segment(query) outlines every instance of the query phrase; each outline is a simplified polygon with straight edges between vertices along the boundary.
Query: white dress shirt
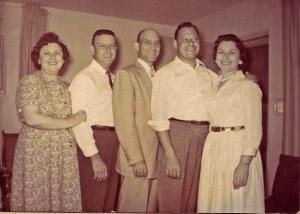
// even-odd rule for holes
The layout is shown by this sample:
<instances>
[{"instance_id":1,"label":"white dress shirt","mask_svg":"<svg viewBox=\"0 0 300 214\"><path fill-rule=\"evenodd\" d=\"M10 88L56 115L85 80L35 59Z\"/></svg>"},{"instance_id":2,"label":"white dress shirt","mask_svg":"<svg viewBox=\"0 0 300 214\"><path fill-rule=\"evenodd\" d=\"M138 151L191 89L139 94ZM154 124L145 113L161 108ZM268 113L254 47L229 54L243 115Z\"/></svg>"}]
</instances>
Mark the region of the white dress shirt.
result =
<instances>
[{"instance_id":1,"label":"white dress shirt","mask_svg":"<svg viewBox=\"0 0 300 214\"><path fill-rule=\"evenodd\" d=\"M73 130L79 146L83 152L84 155L88 157L93 155L97 153L98 151L95 145L95 140L93 136L93 132L91 126L95 125L106 126L114 126L113 120L112 107L112 90L109 83L109 79L105 69L98 64L94 59L91 64L78 73L74 78L70 86L69 91L71 92L72 106L73 113L74 113L80 110L85 110L87 117L87 121L79 124L79 125L73 128ZM114 79L114 75L112 75L112 79Z\"/></svg>"},{"instance_id":2,"label":"white dress shirt","mask_svg":"<svg viewBox=\"0 0 300 214\"><path fill-rule=\"evenodd\" d=\"M147 74L150 79L151 80L152 80L155 74L155 71L153 67L148 65L146 62L139 58L137 58L137 60L142 66L145 70Z\"/></svg>"},{"instance_id":3,"label":"white dress shirt","mask_svg":"<svg viewBox=\"0 0 300 214\"><path fill-rule=\"evenodd\" d=\"M152 120L147 123L157 131L164 131L169 129L170 125L169 119L174 118L183 120L208 121L207 110L208 99L215 93L219 80L219 76L204 66L204 65L200 60L196 59L196 69L192 68L189 64L185 63L176 56L173 61L158 70L152 82L153 86L152 91L151 109L152 113Z\"/></svg>"}]
</instances>

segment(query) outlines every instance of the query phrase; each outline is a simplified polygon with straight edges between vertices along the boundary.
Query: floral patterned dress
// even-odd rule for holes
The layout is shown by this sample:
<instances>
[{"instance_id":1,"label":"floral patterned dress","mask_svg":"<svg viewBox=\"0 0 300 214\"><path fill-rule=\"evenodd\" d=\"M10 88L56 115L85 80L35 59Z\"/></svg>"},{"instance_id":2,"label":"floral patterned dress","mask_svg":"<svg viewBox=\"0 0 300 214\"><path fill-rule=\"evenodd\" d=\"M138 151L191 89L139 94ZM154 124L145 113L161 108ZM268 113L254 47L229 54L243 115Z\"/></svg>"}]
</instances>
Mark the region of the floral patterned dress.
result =
<instances>
[{"instance_id":1,"label":"floral patterned dress","mask_svg":"<svg viewBox=\"0 0 300 214\"><path fill-rule=\"evenodd\" d=\"M71 114L71 101L67 83L60 79L54 81L50 81L43 78L41 72L36 72L27 76L20 81L17 89L16 102L17 110L24 125L21 130L15 152L12 184L11 207L11 211L32 211L55 212L81 212L81 198L78 165L76 151L76 141L71 129L41 129L28 126L24 121L22 109L25 105L37 106L39 113L56 118L64 118Z\"/></svg>"}]
</instances>

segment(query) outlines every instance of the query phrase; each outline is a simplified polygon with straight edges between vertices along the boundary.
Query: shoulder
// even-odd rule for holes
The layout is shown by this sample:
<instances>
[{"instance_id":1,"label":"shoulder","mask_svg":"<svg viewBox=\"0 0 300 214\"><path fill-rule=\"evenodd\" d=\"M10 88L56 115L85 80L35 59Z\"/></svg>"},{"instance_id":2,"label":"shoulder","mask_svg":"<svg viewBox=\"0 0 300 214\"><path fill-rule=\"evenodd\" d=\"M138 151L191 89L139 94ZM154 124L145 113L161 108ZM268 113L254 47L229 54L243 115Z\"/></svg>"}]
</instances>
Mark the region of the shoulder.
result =
<instances>
[{"instance_id":1,"label":"shoulder","mask_svg":"<svg viewBox=\"0 0 300 214\"><path fill-rule=\"evenodd\" d=\"M116 72L116 76L119 76L120 77L133 75L136 71L140 69L136 64L137 63L133 63L133 64L127 66L123 68L122 68Z\"/></svg>"},{"instance_id":2,"label":"shoulder","mask_svg":"<svg viewBox=\"0 0 300 214\"><path fill-rule=\"evenodd\" d=\"M247 93L255 93L260 95L261 97L262 93L261 90L258 84L255 82L246 78L243 79L239 81L239 82L241 89L242 92Z\"/></svg>"},{"instance_id":3,"label":"shoulder","mask_svg":"<svg viewBox=\"0 0 300 214\"><path fill-rule=\"evenodd\" d=\"M174 61L172 61L170 62L159 69L156 73L154 79L158 80L161 79L170 78L174 76L174 72L176 68L176 65Z\"/></svg>"},{"instance_id":4,"label":"shoulder","mask_svg":"<svg viewBox=\"0 0 300 214\"><path fill-rule=\"evenodd\" d=\"M30 74L24 76L19 82L20 85L27 85L36 86L36 84L40 84L42 81L40 74L40 72L36 71L38 72L34 72Z\"/></svg>"}]
</instances>

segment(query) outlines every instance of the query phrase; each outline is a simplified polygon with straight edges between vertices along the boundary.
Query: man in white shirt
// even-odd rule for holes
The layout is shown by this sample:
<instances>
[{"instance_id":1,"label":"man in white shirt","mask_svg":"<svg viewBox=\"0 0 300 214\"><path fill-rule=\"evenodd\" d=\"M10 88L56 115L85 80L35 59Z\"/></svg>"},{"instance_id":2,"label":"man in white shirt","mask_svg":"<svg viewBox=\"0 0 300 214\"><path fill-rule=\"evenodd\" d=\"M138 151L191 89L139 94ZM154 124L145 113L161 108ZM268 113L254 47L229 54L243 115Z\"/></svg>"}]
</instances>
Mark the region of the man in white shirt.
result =
<instances>
[{"instance_id":1,"label":"man in white shirt","mask_svg":"<svg viewBox=\"0 0 300 214\"><path fill-rule=\"evenodd\" d=\"M75 112L79 109L84 109L87 115L87 121L81 124L73 129L75 135L79 145L78 154L82 200L82 207L84 212L109 212L113 210L115 204L119 179L119 175L115 171L115 167L117 154L118 142L114 127L112 111L112 91L114 75L110 71L110 67L116 57L117 45L117 41L114 32L104 29L99 29L93 35L91 49L93 57L92 63L78 73L74 78L69 89L71 93L73 111Z\"/></svg>"},{"instance_id":2,"label":"man in white shirt","mask_svg":"<svg viewBox=\"0 0 300 214\"><path fill-rule=\"evenodd\" d=\"M196 58L199 52L199 33L197 27L189 22L184 22L178 26L175 32L174 46L177 51L177 55L174 60L160 69L157 73L153 80L152 101L151 107L152 111L152 119L148 124L158 132L160 143L158 158L158 208L159 212L196 212L197 194L202 152L206 136L208 132L208 120L206 112L206 107L208 99L215 91L219 78L215 73L205 67L203 63Z\"/></svg>"},{"instance_id":3,"label":"man in white shirt","mask_svg":"<svg viewBox=\"0 0 300 214\"><path fill-rule=\"evenodd\" d=\"M138 35L135 45L138 56L137 60L131 65L117 72L113 93L113 113L116 130L120 144L118 154L118 159L116 169L121 174L121 184L118 201L117 212L156 212L157 204L157 197L156 161L158 145L157 136L155 132L151 127L147 125L147 121L151 119L151 95L152 85L151 81L154 74L153 64L159 55L160 49L160 35L153 29L144 29Z\"/></svg>"}]
</instances>

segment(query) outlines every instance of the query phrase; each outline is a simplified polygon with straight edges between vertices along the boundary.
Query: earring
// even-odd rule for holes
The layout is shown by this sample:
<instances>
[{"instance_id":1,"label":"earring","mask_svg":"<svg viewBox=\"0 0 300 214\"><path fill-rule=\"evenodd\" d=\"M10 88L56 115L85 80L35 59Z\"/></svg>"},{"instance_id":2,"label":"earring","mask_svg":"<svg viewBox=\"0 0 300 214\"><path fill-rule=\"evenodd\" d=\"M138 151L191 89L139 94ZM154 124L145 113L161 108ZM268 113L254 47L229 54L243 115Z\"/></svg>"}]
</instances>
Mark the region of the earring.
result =
<instances>
[{"instance_id":1,"label":"earring","mask_svg":"<svg viewBox=\"0 0 300 214\"><path fill-rule=\"evenodd\" d=\"M239 60L238 64L240 64L240 65L244 63L240 60Z\"/></svg>"}]
</instances>

